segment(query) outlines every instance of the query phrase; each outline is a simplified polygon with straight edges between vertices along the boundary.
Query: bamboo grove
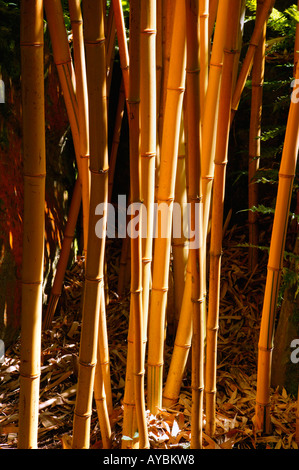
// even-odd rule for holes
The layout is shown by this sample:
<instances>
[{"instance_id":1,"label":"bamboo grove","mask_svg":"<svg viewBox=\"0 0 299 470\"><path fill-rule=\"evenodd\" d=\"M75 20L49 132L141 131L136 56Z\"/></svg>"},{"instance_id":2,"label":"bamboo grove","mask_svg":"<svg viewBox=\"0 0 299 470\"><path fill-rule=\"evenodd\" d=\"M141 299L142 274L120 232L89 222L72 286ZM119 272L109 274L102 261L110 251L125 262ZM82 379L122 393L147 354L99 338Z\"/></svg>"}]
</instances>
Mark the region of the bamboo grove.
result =
<instances>
[{"instance_id":1,"label":"bamboo grove","mask_svg":"<svg viewBox=\"0 0 299 470\"><path fill-rule=\"evenodd\" d=\"M267 23L275 0L258 0L254 27L244 60L240 63L242 28L246 1L239 0L130 0L129 38L126 32L122 0L69 0L68 5L73 33L72 52L68 39L60 0L21 0L21 68L23 123L24 197L25 202L22 289L22 323L21 334L19 448L36 448L38 444L38 412L41 342L41 331L50 328L62 287L68 258L81 204L83 209L85 272L77 391L73 423L72 448L89 448L91 411L95 400L104 448L111 447L111 415L113 410L106 315L107 298L105 289L107 284L105 246L109 203L111 198L119 139L125 107L128 115L130 164L130 213L127 218L128 232L123 242L122 256L130 261L130 312L128 328L127 361L123 407L123 448L149 448L146 412L154 414L177 401L189 354L191 358L192 395L191 448L202 449L203 431L212 437L215 433L217 380L217 338L219 315L223 217L230 132L247 78L252 74L252 97L249 151L249 179L253 177L259 163L263 80ZM42 316L42 292L44 248L45 144L43 50L43 20L48 24L54 57L71 129L78 173L56 273L46 312ZM299 144L299 102L291 99L279 176L279 182L261 321L257 371L256 428L266 433L269 427L271 360L277 299L282 266L289 207ZM176 332L169 372L164 382L164 351L170 258L172 252L175 288ZM107 111L116 40L118 47L122 76L111 151L108 156L108 136ZM175 202L181 207L189 206L189 239L186 233L174 236L172 230L177 213ZM250 243L257 246L257 229L254 216L249 215ZM251 183L249 198L250 205L257 204L256 186ZM249 269L253 269L257 261L255 249L249 249ZM153 203L164 207L154 224ZM120 263L119 285L124 282ZM298 64L293 78L299 80ZM147 236L140 236L144 225Z\"/></svg>"}]
</instances>

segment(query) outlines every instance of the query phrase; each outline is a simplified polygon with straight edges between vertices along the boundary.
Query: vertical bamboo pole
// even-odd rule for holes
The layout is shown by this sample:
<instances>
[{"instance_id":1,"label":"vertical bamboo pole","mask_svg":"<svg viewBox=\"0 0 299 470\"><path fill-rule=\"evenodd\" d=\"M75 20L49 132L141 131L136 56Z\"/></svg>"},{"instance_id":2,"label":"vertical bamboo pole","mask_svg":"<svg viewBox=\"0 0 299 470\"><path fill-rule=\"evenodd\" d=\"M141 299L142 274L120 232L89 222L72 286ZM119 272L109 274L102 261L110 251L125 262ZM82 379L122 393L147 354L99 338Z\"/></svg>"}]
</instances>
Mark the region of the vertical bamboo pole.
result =
<instances>
[{"instance_id":1,"label":"vertical bamboo pole","mask_svg":"<svg viewBox=\"0 0 299 470\"><path fill-rule=\"evenodd\" d=\"M252 66L253 60L254 55L259 43L260 39L265 23L267 23L268 19L273 7L275 0L262 0L261 6L260 13L256 18L255 26L250 41L249 46L240 71L235 88L232 99L232 116L231 123L238 108L239 103L241 95L245 85L247 78Z\"/></svg>"},{"instance_id":2,"label":"vertical bamboo pole","mask_svg":"<svg viewBox=\"0 0 299 470\"><path fill-rule=\"evenodd\" d=\"M106 67L106 63L103 6L103 1L95 2L86 0L83 4L86 59L89 106L90 169L91 175L91 188L88 237L88 252L93 254L87 257L84 292L82 326L79 359L78 387L76 401L73 428L73 448L88 448L90 441L90 425L94 379L97 351L99 319L101 305L104 273L104 259L106 228L108 188L108 160L107 137ZM103 204L102 232L97 235L95 231L96 223L95 209L98 204Z\"/></svg>"},{"instance_id":3,"label":"vertical bamboo pole","mask_svg":"<svg viewBox=\"0 0 299 470\"><path fill-rule=\"evenodd\" d=\"M121 129L123 119L125 102L126 96L125 98L125 93L124 86L122 78L119 92L119 96L115 119L113 136L109 161L109 171L108 194L108 201L111 202L113 187L115 170L118 150L120 141Z\"/></svg>"},{"instance_id":4,"label":"vertical bamboo pole","mask_svg":"<svg viewBox=\"0 0 299 470\"><path fill-rule=\"evenodd\" d=\"M127 99L129 95L129 53L127 48L126 33L121 0L112 0L112 5L114 12L115 22L117 33L118 43L119 47L120 61L124 83L125 94Z\"/></svg>"},{"instance_id":5,"label":"vertical bamboo pole","mask_svg":"<svg viewBox=\"0 0 299 470\"><path fill-rule=\"evenodd\" d=\"M176 0L174 15L174 33L172 37L170 60L163 129L159 185L157 199L158 209L163 211L157 217L157 237L155 241L153 276L149 322L148 373L148 407L154 415L162 405L163 360L164 340L164 332L169 270L173 201L174 197L177 161L178 145L185 78L185 9L184 0Z\"/></svg>"},{"instance_id":6,"label":"vertical bamboo pole","mask_svg":"<svg viewBox=\"0 0 299 470\"><path fill-rule=\"evenodd\" d=\"M110 376L110 364L107 337L104 333L107 331L106 324L105 295L103 288L101 292L100 318L99 323L98 337L97 354L97 361L95 370L94 391L94 399L95 399L100 426L103 444L103 448L111 448L111 429L109 416L113 412Z\"/></svg>"},{"instance_id":7,"label":"vertical bamboo pole","mask_svg":"<svg viewBox=\"0 0 299 470\"><path fill-rule=\"evenodd\" d=\"M229 1L223 0L219 5L218 9L212 50L211 55L209 77L205 108L204 112L202 138L202 154L201 158L202 164L202 180L203 202L203 240L205 241L207 233L212 189L214 172L214 165L215 145L216 141L215 136L217 127L219 95L223 61L223 49L225 38L227 31L227 21L229 9Z\"/></svg>"},{"instance_id":8,"label":"vertical bamboo pole","mask_svg":"<svg viewBox=\"0 0 299 470\"><path fill-rule=\"evenodd\" d=\"M189 188L188 201L191 207L190 228L192 234L197 233L194 240L190 241L190 247L189 251L191 274L192 323L193 327L192 336L192 404L191 427L191 449L202 448L203 391L204 385L203 376L204 354L204 316L203 269L202 246L200 242L202 225L202 196L200 150L201 145L200 126L200 102L202 87L200 82L199 33L199 26L203 12L199 7L199 1L186 0L187 60L186 78L187 98L188 142L188 182Z\"/></svg>"},{"instance_id":9,"label":"vertical bamboo pole","mask_svg":"<svg viewBox=\"0 0 299 470\"><path fill-rule=\"evenodd\" d=\"M257 213L250 210L253 206L257 206L258 202L258 186L254 181L255 175L259 167L260 149L261 124L263 87L265 59L266 24L264 25L261 36L254 56L252 70L252 95L249 140L249 152L248 175L248 205L249 211L248 215L249 233L249 244L254 246L249 247L249 268L252 272L258 262L258 249L257 247L259 238L258 227ZM257 1L257 6L256 15L259 15L262 7L261 3Z\"/></svg>"},{"instance_id":10,"label":"vertical bamboo pole","mask_svg":"<svg viewBox=\"0 0 299 470\"><path fill-rule=\"evenodd\" d=\"M20 371L19 423L18 448L37 448L38 434L38 417L41 341L42 295L44 244L44 212L46 167L45 152L44 82L43 50L43 0L21 0L21 69L22 103L23 146L24 178L24 224L22 270L22 305Z\"/></svg>"},{"instance_id":11,"label":"vertical bamboo pole","mask_svg":"<svg viewBox=\"0 0 299 470\"><path fill-rule=\"evenodd\" d=\"M215 21L217 16L217 12L219 1L220 0L210 0L209 3L209 38L211 38L215 24Z\"/></svg>"},{"instance_id":12,"label":"vertical bamboo pole","mask_svg":"<svg viewBox=\"0 0 299 470\"><path fill-rule=\"evenodd\" d=\"M129 127L130 131L130 184L132 212L131 214L132 230L130 234L131 240L131 299L132 307L133 327L134 367L133 365L134 385L135 405L139 437L139 444L140 448L149 448L147 429L145 410L144 383L144 349L143 344L144 330L142 294L142 225L140 209L141 197L141 167L140 144L140 40L141 18L141 7L140 0L131 0L130 7L130 34L129 51L130 61L129 100L128 100L130 111L129 117L130 121ZM137 233L134 233L134 226L135 210L139 211L139 215L136 229Z\"/></svg>"},{"instance_id":13,"label":"vertical bamboo pole","mask_svg":"<svg viewBox=\"0 0 299 470\"><path fill-rule=\"evenodd\" d=\"M80 149L79 128L78 104L75 92L75 77L67 36L64 20L62 6L60 0L44 0L44 6L52 44L54 61L56 65L59 78L62 89L71 129L75 151L78 170L80 179L82 185Z\"/></svg>"},{"instance_id":14,"label":"vertical bamboo pole","mask_svg":"<svg viewBox=\"0 0 299 470\"><path fill-rule=\"evenodd\" d=\"M174 294L173 331L175 332L178 324L184 292L189 248L189 242L187 236L188 223L187 218L187 197L186 174L186 148L183 113L182 114L180 132L180 137L178 153L177 169L175 189L175 199L176 207L181 210L179 216L174 212L173 219L176 227L179 229L177 234L174 228L173 231L172 246L173 264Z\"/></svg>"},{"instance_id":15,"label":"vertical bamboo pole","mask_svg":"<svg viewBox=\"0 0 299 470\"><path fill-rule=\"evenodd\" d=\"M149 299L151 278L152 256L154 221L155 175L156 151L156 133L157 129L156 124L156 18L156 0L146 0L141 2L141 67L140 112L141 136L140 135L141 155L141 198L146 214L146 227L142 236L142 286L144 329L144 335L146 339L148 317Z\"/></svg>"},{"instance_id":16,"label":"vertical bamboo pole","mask_svg":"<svg viewBox=\"0 0 299 470\"><path fill-rule=\"evenodd\" d=\"M230 115L233 79L234 62L237 49L238 27L238 23L240 15L241 0L231 0L231 14L228 19L227 32L224 48L224 56L220 95L219 100L219 116L217 128L216 143L214 180L212 210L210 254L209 296L207 326L206 369L205 391L206 397L206 433L213 436L216 429L216 381L217 359L217 339L220 297L220 284L221 264L223 221L223 211L225 192L225 179L227 159L230 122Z\"/></svg>"},{"instance_id":17,"label":"vertical bamboo pole","mask_svg":"<svg viewBox=\"0 0 299 470\"><path fill-rule=\"evenodd\" d=\"M85 57L83 31L83 23L80 4L80 0L69 0L69 9L73 35L73 40L74 62L76 82L76 97L78 105L79 144L79 153L81 161L80 168L81 168L82 196L84 244L84 253L86 258L88 233L88 219L90 195L89 153L88 115L88 99Z\"/></svg>"},{"instance_id":18,"label":"vertical bamboo pole","mask_svg":"<svg viewBox=\"0 0 299 470\"><path fill-rule=\"evenodd\" d=\"M206 96L208 84L209 53L210 51L209 42L210 44L209 27L209 0L200 0L199 3L200 25L200 41L199 45L200 51L200 104L201 124L202 126L204 111L204 107Z\"/></svg>"},{"instance_id":19,"label":"vertical bamboo pole","mask_svg":"<svg viewBox=\"0 0 299 470\"><path fill-rule=\"evenodd\" d=\"M286 130L283 150L279 173L279 180L275 212L271 238L265 290L259 339L258 354L257 385L256 402L255 425L257 431L263 431L267 433L270 431L270 397L271 367L274 332L274 325L278 293L283 263L283 253L284 251L293 181L295 173L299 146L299 103L295 96L298 95L299 67L297 65L295 86L292 95Z\"/></svg>"}]
</instances>

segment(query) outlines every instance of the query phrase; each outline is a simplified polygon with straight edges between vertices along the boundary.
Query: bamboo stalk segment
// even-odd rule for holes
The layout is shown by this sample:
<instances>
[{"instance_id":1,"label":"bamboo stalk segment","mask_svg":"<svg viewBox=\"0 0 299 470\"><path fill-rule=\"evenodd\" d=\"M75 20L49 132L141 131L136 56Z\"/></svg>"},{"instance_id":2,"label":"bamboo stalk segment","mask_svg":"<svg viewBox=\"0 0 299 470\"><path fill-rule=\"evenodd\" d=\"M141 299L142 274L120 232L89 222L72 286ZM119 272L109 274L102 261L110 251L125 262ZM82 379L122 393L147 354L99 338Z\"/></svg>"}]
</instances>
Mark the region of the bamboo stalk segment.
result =
<instances>
[{"instance_id":1,"label":"bamboo stalk segment","mask_svg":"<svg viewBox=\"0 0 299 470\"><path fill-rule=\"evenodd\" d=\"M80 0L69 0L69 9L73 34L73 40L74 60L76 83L76 97L78 105L79 142L81 165L82 198L83 214L84 240L84 252L86 257L87 248L88 228L89 202L90 198L89 150L88 117L88 100L85 57L83 31L83 23L80 4Z\"/></svg>"},{"instance_id":2,"label":"bamboo stalk segment","mask_svg":"<svg viewBox=\"0 0 299 470\"><path fill-rule=\"evenodd\" d=\"M241 0L235 0L231 2L231 14L228 19L227 33L224 48L224 55L221 86L219 100L219 116L217 128L214 179L212 210L210 254L209 287L209 294L207 328L206 367L205 392L206 398L206 431L208 435L213 436L216 429L216 381L217 359L217 334L219 326L220 284L222 244L223 222L223 212L225 192L225 182L230 124L230 115L233 80L233 74L235 55L237 51L238 25L240 14Z\"/></svg>"},{"instance_id":3,"label":"bamboo stalk segment","mask_svg":"<svg viewBox=\"0 0 299 470\"><path fill-rule=\"evenodd\" d=\"M79 179L77 179L75 185L73 193L69 212L67 222L65 228L63 241L54 279L46 312L43 321L43 330L49 329L61 294L65 274L69 258L71 247L74 237L76 225L81 204L81 184Z\"/></svg>"},{"instance_id":4,"label":"bamboo stalk segment","mask_svg":"<svg viewBox=\"0 0 299 470\"><path fill-rule=\"evenodd\" d=\"M41 344L42 298L43 269L44 255L44 214L46 169L45 146L44 84L43 45L43 1L27 0L21 3L21 40L22 108L23 142L24 200L24 213L23 220L24 226L22 264L22 306L21 329L20 376L18 448L38 448L38 417Z\"/></svg>"},{"instance_id":5,"label":"bamboo stalk segment","mask_svg":"<svg viewBox=\"0 0 299 470\"><path fill-rule=\"evenodd\" d=\"M200 39L198 32L200 22L204 13L202 5L200 9L199 1L192 2L186 0L187 61L186 77L187 97L188 145L188 201L191 207L190 232L196 234L190 244L189 256L190 260L191 278L192 324L192 380L191 384L192 394L191 439L191 448L202 448L203 400L204 378L203 374L204 360L204 306L203 277L204 273L202 237L202 192L200 155L201 151L201 141L200 124L201 120L200 105L200 99L205 99L200 78L200 69L199 47Z\"/></svg>"},{"instance_id":6,"label":"bamboo stalk segment","mask_svg":"<svg viewBox=\"0 0 299 470\"><path fill-rule=\"evenodd\" d=\"M145 410L144 383L144 347L143 343L144 335L144 324L142 294L142 223L140 211L141 195L141 166L140 143L140 41L141 19L141 5L140 0L132 0L130 6L130 41L129 45L130 63L129 98L128 102L130 111L129 118L130 122L129 126L130 132L130 185L132 212L131 223L132 231L130 232L131 242L131 304L132 302L134 364L133 368L134 384L135 406L139 437L139 448L149 448ZM137 233L134 233L134 221L136 210L139 211L137 226Z\"/></svg>"},{"instance_id":7,"label":"bamboo stalk segment","mask_svg":"<svg viewBox=\"0 0 299 470\"><path fill-rule=\"evenodd\" d=\"M254 181L254 177L259 167L260 149L261 123L263 86L264 78L265 56L266 30L266 23L264 25L261 36L254 56L252 70L252 90L251 113L250 122L249 145L248 181L248 203L249 211L248 215L249 233L249 244L254 246L249 248L249 268L252 270L258 262L258 245L259 239L257 213L250 210L253 206L258 206L258 186ZM257 15L259 15L261 10L262 4L257 2Z\"/></svg>"},{"instance_id":8,"label":"bamboo stalk segment","mask_svg":"<svg viewBox=\"0 0 299 470\"><path fill-rule=\"evenodd\" d=\"M260 13L256 18L255 26L250 41L249 46L240 71L235 88L233 95L232 102L232 121L235 114L238 108L241 96L243 90L248 76L252 66L254 55L258 46L260 39L264 26L267 22L275 2L275 0L261 0L261 4Z\"/></svg>"},{"instance_id":9,"label":"bamboo stalk segment","mask_svg":"<svg viewBox=\"0 0 299 470\"><path fill-rule=\"evenodd\" d=\"M117 34L118 42L119 47L120 61L124 83L125 94L127 99L129 95L129 52L127 46L125 26L121 0L112 0L112 6L114 11L114 15Z\"/></svg>"},{"instance_id":10,"label":"bamboo stalk segment","mask_svg":"<svg viewBox=\"0 0 299 470\"><path fill-rule=\"evenodd\" d=\"M190 265L190 260L187 265L186 272L185 286L183 296L180 314L169 369L163 393L163 400L162 404L164 408L169 408L175 404L178 400L181 387L182 379L184 374L191 345L192 335L192 312L191 293L192 285Z\"/></svg>"},{"instance_id":11,"label":"bamboo stalk segment","mask_svg":"<svg viewBox=\"0 0 299 470\"><path fill-rule=\"evenodd\" d=\"M141 129L140 140L141 162L141 200L146 213L144 220L146 225L142 234L142 278L143 318L144 330L143 335L145 341L147 336L147 330L151 275L153 242L155 187L156 141L156 133L157 129L156 122L156 35L156 0L148 0L141 3L141 37L140 41L141 52L140 73L142 78L141 82L140 95L141 102L140 107L140 121Z\"/></svg>"},{"instance_id":12,"label":"bamboo stalk segment","mask_svg":"<svg viewBox=\"0 0 299 470\"><path fill-rule=\"evenodd\" d=\"M104 25L103 2L85 1L83 5L84 21L84 29L89 107L90 170L91 174L91 187L88 240L88 250L93 256L87 256L83 304L81 340L80 344L78 386L73 427L73 448L88 448L90 440L90 422L95 370L97 354L99 319L102 298L102 293L104 278L104 257L106 230L108 187L108 159L107 136L106 66L106 59ZM99 234L94 230L97 225L96 208L98 204L103 204L103 216Z\"/></svg>"},{"instance_id":13,"label":"bamboo stalk segment","mask_svg":"<svg viewBox=\"0 0 299 470\"><path fill-rule=\"evenodd\" d=\"M279 173L279 179L276 204L271 238L264 298L259 340L258 353L257 385L256 402L255 425L256 430L268 433L270 430L270 389L271 367L274 333L274 325L278 293L283 263L283 257L292 189L296 167L299 145L299 134L298 130L299 116L299 104L297 99L291 99L283 150ZM292 94L298 93L299 69L297 64L296 77L296 84Z\"/></svg>"},{"instance_id":14,"label":"bamboo stalk segment","mask_svg":"<svg viewBox=\"0 0 299 470\"><path fill-rule=\"evenodd\" d=\"M164 332L168 284L173 203L174 197L177 162L179 132L182 108L185 77L185 9L184 0L177 0L175 4L174 21L174 29L177 33L172 36L172 40L166 100L161 153L161 159L159 185L157 199L158 210L163 210L163 215L157 213L157 235L155 239L155 243L152 290L149 320L148 347L148 407L154 415L162 405L163 352L164 348Z\"/></svg>"}]
</instances>

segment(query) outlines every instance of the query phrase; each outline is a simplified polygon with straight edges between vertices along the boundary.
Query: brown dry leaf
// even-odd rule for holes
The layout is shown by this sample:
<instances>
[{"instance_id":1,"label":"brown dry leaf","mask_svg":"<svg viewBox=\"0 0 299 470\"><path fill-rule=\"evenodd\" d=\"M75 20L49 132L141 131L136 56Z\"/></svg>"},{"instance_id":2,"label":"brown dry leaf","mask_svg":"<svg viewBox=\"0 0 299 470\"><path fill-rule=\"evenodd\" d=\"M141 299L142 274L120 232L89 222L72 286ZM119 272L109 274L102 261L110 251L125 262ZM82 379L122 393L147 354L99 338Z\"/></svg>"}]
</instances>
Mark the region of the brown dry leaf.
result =
<instances>
[{"instance_id":1,"label":"brown dry leaf","mask_svg":"<svg viewBox=\"0 0 299 470\"><path fill-rule=\"evenodd\" d=\"M61 440L63 450L64 449L72 449L72 437L66 434L62 436L60 440Z\"/></svg>"}]
</instances>

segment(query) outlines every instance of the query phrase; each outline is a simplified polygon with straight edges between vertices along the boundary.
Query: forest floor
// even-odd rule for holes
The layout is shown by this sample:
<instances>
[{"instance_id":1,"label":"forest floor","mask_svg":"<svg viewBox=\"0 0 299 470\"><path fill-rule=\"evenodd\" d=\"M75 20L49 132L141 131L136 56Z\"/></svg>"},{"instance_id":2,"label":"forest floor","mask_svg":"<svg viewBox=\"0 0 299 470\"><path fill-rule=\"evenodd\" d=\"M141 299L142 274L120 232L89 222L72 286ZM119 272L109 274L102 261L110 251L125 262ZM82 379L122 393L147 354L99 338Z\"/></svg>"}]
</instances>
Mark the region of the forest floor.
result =
<instances>
[{"instance_id":1,"label":"forest floor","mask_svg":"<svg viewBox=\"0 0 299 470\"><path fill-rule=\"evenodd\" d=\"M203 446L207 449L298 449L295 439L297 402L295 397L288 395L285 389L271 391L271 414L272 432L268 436L256 434L254 430L257 349L266 273L267 258L263 253L257 270L250 273L247 267L247 250L238 245L245 242L244 228L234 226L226 232L223 243L221 301L218 344L217 397L216 434L212 439L204 433ZM66 274L65 285L51 328L42 334L42 363L40 389L39 449L68 448L72 433L74 407L75 403L81 323L81 294L84 277L83 261L79 259ZM121 299L116 294L121 247L120 243L107 241L107 254L110 303L107 307L107 318L112 390L114 410L111 416L112 434L112 449L121 449L123 411L122 402L124 396L128 321L129 313L129 290ZM190 445L191 423L191 398L190 367L188 367L184 378L178 403L170 409L162 409L156 417L147 412L150 445L152 449L188 449ZM19 383L19 340L6 351L4 363L0 365L0 449L10 449L17 448ZM91 448L102 448L101 435L96 410L94 405L91 423ZM165 375L169 364L174 340L168 337L165 347Z\"/></svg>"}]
</instances>

